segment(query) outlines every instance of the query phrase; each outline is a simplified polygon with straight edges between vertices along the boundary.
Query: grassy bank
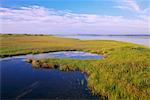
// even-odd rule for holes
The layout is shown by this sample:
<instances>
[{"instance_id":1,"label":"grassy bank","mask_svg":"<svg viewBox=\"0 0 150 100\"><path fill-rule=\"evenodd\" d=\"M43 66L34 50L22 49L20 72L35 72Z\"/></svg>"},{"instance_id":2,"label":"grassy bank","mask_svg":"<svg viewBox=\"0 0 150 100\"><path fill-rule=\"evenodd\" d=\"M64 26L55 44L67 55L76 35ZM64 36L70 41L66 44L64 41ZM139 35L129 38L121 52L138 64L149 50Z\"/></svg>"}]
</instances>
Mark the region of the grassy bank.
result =
<instances>
[{"instance_id":1,"label":"grassy bank","mask_svg":"<svg viewBox=\"0 0 150 100\"><path fill-rule=\"evenodd\" d=\"M1 41L0 47L1 53L1 57L11 56L16 55L31 53L39 53L53 51L72 50L83 51L87 51L93 53L100 54L104 56L104 59L96 60L84 60L62 59L51 59L33 60L29 60L33 65L35 67L44 67L57 68L61 70L67 71L68 70L79 70L86 73L87 75L88 86L91 90L95 94L107 97L111 100L114 99L144 99L146 100L150 98L150 49L147 47L139 45L128 43L115 41L105 40L88 40L84 41L73 39L60 38L52 36L40 36L14 35L0 35Z\"/></svg>"}]
</instances>

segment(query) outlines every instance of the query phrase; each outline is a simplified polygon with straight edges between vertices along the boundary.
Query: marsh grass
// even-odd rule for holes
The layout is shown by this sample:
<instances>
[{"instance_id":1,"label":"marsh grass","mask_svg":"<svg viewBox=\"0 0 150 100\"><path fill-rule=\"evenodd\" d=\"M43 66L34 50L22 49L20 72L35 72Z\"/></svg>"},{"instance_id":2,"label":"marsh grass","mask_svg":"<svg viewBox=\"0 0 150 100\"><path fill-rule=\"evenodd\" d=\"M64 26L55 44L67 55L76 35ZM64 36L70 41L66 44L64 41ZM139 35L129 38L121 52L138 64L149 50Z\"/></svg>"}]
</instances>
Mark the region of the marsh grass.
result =
<instances>
[{"instance_id":1,"label":"marsh grass","mask_svg":"<svg viewBox=\"0 0 150 100\"><path fill-rule=\"evenodd\" d=\"M98 54L103 55L104 59L94 60L86 60L64 59L47 59L35 60L37 59L28 60L28 62L32 63L33 67L38 68L42 67L47 68L55 68L64 71L70 71L79 70L87 75L88 86L94 94L105 97L111 100L121 99L125 99L136 100L134 99L148 100L150 97L150 51L149 47L147 47L130 43L124 42L105 40L88 40L84 41L73 39L60 38L52 36L34 36L18 35L20 36L12 35L4 36L6 35L1 35L1 57L11 56L16 55L31 53L39 53L46 52L70 50L85 51Z\"/></svg>"}]
</instances>

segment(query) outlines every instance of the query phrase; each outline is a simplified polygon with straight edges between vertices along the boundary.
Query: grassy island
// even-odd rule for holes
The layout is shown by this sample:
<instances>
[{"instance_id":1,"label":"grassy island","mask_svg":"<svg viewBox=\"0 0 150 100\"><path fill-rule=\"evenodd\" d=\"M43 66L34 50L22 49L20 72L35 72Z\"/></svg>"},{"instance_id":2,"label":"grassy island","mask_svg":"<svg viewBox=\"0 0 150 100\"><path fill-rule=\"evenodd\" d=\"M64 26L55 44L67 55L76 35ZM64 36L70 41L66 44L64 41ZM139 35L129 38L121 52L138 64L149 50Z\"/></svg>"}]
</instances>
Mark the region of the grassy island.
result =
<instances>
[{"instance_id":1,"label":"grassy island","mask_svg":"<svg viewBox=\"0 0 150 100\"><path fill-rule=\"evenodd\" d=\"M35 60L31 59L27 61L32 63L33 67L37 67L56 68L63 71L70 71L79 70L82 72L86 73L87 77L88 85L89 89L95 94L101 96L106 97L111 100L121 99L130 99L137 100L135 99L148 100L150 97L150 51L149 47L144 46L130 43L117 41L107 40L83 40L64 38L57 37L53 36L27 35L21 35L1 34L0 36L1 42L0 47L1 57L5 57L17 55L28 54L32 53L33 54L47 52L74 50L77 51L84 51L98 54L103 55L104 59L94 60L86 60L64 59L45 59Z\"/></svg>"}]
</instances>

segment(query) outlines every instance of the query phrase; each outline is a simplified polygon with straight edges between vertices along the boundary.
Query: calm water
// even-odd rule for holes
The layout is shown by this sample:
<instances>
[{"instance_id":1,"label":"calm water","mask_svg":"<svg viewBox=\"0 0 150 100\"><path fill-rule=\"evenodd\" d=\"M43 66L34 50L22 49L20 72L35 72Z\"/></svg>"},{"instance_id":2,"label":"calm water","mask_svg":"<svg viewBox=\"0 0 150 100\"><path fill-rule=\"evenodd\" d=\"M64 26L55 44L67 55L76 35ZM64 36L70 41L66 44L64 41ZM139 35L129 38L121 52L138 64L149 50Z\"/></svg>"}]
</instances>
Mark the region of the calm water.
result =
<instances>
[{"instance_id":1,"label":"calm water","mask_svg":"<svg viewBox=\"0 0 150 100\"><path fill-rule=\"evenodd\" d=\"M87 87L87 83L86 78L84 74L78 71L70 72L64 72L54 69L33 69L31 65L31 64L25 62L24 60L27 58L42 58L47 57L45 58L54 57L63 58L63 57L67 58L82 59L97 59L102 58L101 56L93 54L82 52L78 52L71 51L67 52L61 52L49 53L33 55L19 56L2 59L0 61L1 67L0 65L1 75L1 95L2 99L34 99L38 98L43 99L98 99L98 97L91 94Z\"/></svg>"},{"instance_id":2,"label":"calm water","mask_svg":"<svg viewBox=\"0 0 150 100\"><path fill-rule=\"evenodd\" d=\"M76 35L72 36L64 36L62 37L73 38L84 40L116 40L120 41L129 42L133 43L140 44L148 46L150 46L150 36L87 36Z\"/></svg>"}]
</instances>

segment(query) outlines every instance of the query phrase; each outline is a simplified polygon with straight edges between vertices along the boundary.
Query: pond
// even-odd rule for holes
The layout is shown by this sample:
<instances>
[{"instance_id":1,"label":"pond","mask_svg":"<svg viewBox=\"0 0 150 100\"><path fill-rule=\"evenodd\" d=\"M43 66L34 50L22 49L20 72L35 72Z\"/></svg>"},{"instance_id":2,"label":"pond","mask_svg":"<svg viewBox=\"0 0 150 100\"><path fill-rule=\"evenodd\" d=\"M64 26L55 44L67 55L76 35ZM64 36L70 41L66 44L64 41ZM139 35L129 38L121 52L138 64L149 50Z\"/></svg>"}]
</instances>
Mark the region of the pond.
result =
<instances>
[{"instance_id":1,"label":"pond","mask_svg":"<svg viewBox=\"0 0 150 100\"><path fill-rule=\"evenodd\" d=\"M68 52L62 51L64 52L58 52L41 54L20 56L13 57L1 59L0 61L1 67L0 65L1 75L1 98L4 99L55 99L98 99L98 97L92 94L88 88L87 89L87 85L86 76L82 73L78 71L71 72L64 72L54 69L36 69L32 68L31 64L25 62L26 57L27 58L49 58L53 57L58 58L63 58L84 59L98 59L103 58L100 56L95 54L91 54L86 52L66 51Z\"/></svg>"}]
</instances>

